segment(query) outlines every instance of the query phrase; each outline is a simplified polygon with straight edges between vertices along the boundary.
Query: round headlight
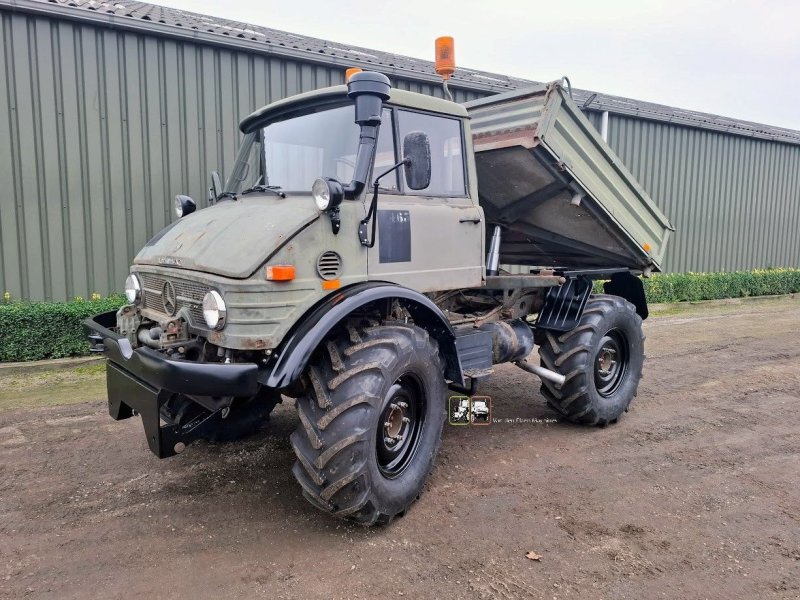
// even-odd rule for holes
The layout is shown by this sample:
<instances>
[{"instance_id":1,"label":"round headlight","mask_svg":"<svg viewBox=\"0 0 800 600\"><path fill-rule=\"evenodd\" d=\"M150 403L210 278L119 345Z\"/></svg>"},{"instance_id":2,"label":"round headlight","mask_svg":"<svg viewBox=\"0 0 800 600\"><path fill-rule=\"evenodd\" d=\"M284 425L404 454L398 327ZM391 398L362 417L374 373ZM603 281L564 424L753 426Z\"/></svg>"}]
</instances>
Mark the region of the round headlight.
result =
<instances>
[{"instance_id":1,"label":"round headlight","mask_svg":"<svg viewBox=\"0 0 800 600\"><path fill-rule=\"evenodd\" d=\"M125 282L125 294L126 298L129 303L138 303L141 298L141 285L138 278L135 274L129 274Z\"/></svg>"},{"instance_id":2,"label":"round headlight","mask_svg":"<svg viewBox=\"0 0 800 600\"><path fill-rule=\"evenodd\" d=\"M334 179L317 178L312 185L312 195L317 208L322 212L336 208L341 204L344 194L342 186L339 182Z\"/></svg>"},{"instance_id":3,"label":"round headlight","mask_svg":"<svg viewBox=\"0 0 800 600\"><path fill-rule=\"evenodd\" d=\"M321 211L326 211L330 206L331 195L328 183L325 179L319 178L314 181L312 188L312 194L317 208Z\"/></svg>"},{"instance_id":4,"label":"round headlight","mask_svg":"<svg viewBox=\"0 0 800 600\"><path fill-rule=\"evenodd\" d=\"M196 209L196 204L189 196L181 195L177 195L175 199L175 213L179 219L186 215L193 213Z\"/></svg>"},{"instance_id":5,"label":"round headlight","mask_svg":"<svg viewBox=\"0 0 800 600\"><path fill-rule=\"evenodd\" d=\"M205 295L203 301L203 313L207 326L212 329L220 329L224 326L226 314L226 306L220 294L216 291L212 290Z\"/></svg>"}]
</instances>

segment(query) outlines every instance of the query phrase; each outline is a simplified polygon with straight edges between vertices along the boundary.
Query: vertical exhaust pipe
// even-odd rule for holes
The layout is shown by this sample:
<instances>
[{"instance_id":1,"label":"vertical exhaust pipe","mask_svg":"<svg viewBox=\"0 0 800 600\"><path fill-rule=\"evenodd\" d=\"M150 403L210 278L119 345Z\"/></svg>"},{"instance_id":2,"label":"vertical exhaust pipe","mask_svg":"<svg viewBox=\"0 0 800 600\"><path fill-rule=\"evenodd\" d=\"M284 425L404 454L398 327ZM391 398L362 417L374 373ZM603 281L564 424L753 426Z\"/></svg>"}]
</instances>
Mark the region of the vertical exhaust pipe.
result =
<instances>
[{"instance_id":1,"label":"vertical exhaust pipe","mask_svg":"<svg viewBox=\"0 0 800 600\"><path fill-rule=\"evenodd\" d=\"M357 197L365 187L373 161L379 129L382 119L383 103L389 99L391 88L389 79L385 75L375 72L360 72L352 75L347 82L348 92L348 97L354 101L355 107L355 123L360 126L359 143L355 160L355 165L352 182L344 186L344 193L346 198L353 199Z\"/></svg>"},{"instance_id":2,"label":"vertical exhaust pipe","mask_svg":"<svg viewBox=\"0 0 800 600\"><path fill-rule=\"evenodd\" d=\"M495 225L486 261L486 276L496 276L499 272L499 257L501 238L501 228L499 225Z\"/></svg>"}]
</instances>

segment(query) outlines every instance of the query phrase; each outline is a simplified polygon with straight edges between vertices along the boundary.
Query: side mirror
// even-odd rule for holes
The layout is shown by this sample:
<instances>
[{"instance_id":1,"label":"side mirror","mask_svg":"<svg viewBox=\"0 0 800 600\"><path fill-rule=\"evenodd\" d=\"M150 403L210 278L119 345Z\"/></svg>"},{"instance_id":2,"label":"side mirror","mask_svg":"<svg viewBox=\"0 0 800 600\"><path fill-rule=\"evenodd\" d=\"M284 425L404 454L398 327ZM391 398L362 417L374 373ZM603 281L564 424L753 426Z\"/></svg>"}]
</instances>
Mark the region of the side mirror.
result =
<instances>
[{"instance_id":1,"label":"side mirror","mask_svg":"<svg viewBox=\"0 0 800 600\"><path fill-rule=\"evenodd\" d=\"M210 203L214 203L222 190L222 186L219 174L215 171L211 171L211 186L209 189L210 196L209 201Z\"/></svg>"},{"instance_id":2,"label":"side mirror","mask_svg":"<svg viewBox=\"0 0 800 600\"><path fill-rule=\"evenodd\" d=\"M196 209L196 204L191 197L184 195L177 195L175 199L175 210L176 214L179 219L189 214L193 213Z\"/></svg>"},{"instance_id":3,"label":"side mirror","mask_svg":"<svg viewBox=\"0 0 800 600\"><path fill-rule=\"evenodd\" d=\"M430 185L431 177L431 153L428 135L423 132L415 131L407 134L404 139L403 144L403 156L406 161L405 168L405 177L409 188L413 190L422 190L426 188Z\"/></svg>"}]
</instances>

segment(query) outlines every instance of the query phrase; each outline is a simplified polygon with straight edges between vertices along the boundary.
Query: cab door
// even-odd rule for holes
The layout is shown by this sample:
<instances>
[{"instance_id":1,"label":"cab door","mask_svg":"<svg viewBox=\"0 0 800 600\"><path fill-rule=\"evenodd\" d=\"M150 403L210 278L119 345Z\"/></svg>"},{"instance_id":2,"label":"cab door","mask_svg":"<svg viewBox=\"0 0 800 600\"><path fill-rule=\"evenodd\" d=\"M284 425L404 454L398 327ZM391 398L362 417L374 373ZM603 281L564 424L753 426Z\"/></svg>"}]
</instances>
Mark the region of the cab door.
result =
<instances>
[{"instance_id":1,"label":"cab door","mask_svg":"<svg viewBox=\"0 0 800 600\"><path fill-rule=\"evenodd\" d=\"M382 123L373 173L375 177L393 164L389 149L394 147L397 157L401 157L404 137L411 132L424 132L428 137L431 154L431 181L425 189L410 190L403 166L394 174L382 179L377 208L377 232L374 247L368 250L368 279L389 281L423 292L481 286L484 258L484 215L476 198L469 198L465 155L464 126L460 118L397 108L393 112L393 128ZM394 139L386 140L390 131Z\"/></svg>"}]
</instances>

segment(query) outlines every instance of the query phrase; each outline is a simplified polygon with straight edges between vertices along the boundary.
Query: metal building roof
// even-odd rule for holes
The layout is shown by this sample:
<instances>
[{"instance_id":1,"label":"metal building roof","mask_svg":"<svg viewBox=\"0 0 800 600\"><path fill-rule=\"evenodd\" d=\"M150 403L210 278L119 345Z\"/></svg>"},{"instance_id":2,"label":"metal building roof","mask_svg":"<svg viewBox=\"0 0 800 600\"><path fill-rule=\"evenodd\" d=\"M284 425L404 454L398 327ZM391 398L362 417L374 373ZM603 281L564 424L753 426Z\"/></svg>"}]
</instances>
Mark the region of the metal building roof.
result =
<instances>
[{"instance_id":1,"label":"metal building roof","mask_svg":"<svg viewBox=\"0 0 800 600\"><path fill-rule=\"evenodd\" d=\"M432 62L343 43L329 41L241 22L133 0L1 0L0 5L7 4L21 8L35 4L50 4L49 8L61 8L72 9L67 12L59 11L55 14L69 18L90 17L92 12L97 17L114 17L110 20L113 25L124 27L127 21L135 20L148 25L157 33L178 34L180 30L201 38L205 34L224 36L233 40L255 42L262 45L261 51L328 64L334 62L349 66L375 67L389 73L402 74L415 79L440 80L434 71ZM527 80L463 68L459 68L452 81L453 85L488 91L515 89L530 84ZM158 25L171 27L172 31L167 33Z\"/></svg>"},{"instance_id":2,"label":"metal building roof","mask_svg":"<svg viewBox=\"0 0 800 600\"><path fill-rule=\"evenodd\" d=\"M573 99L587 110L606 111L616 114L671 123L739 135L795 144L800 144L800 131L767 125L706 113L600 93L576 89L573 93Z\"/></svg>"},{"instance_id":3,"label":"metal building roof","mask_svg":"<svg viewBox=\"0 0 800 600\"><path fill-rule=\"evenodd\" d=\"M432 62L391 53L319 39L260 26L132 0L0 0L0 7L33 12L64 18L92 21L114 27L127 28L169 36L189 38L318 63L375 68L387 74L418 80L438 82ZM595 92L575 89L573 98L587 110L606 111L617 114L739 135L800 145L800 131L772 126ZM498 74L459 67L451 81L451 85L476 91L501 92L528 86L538 82Z\"/></svg>"}]
</instances>

